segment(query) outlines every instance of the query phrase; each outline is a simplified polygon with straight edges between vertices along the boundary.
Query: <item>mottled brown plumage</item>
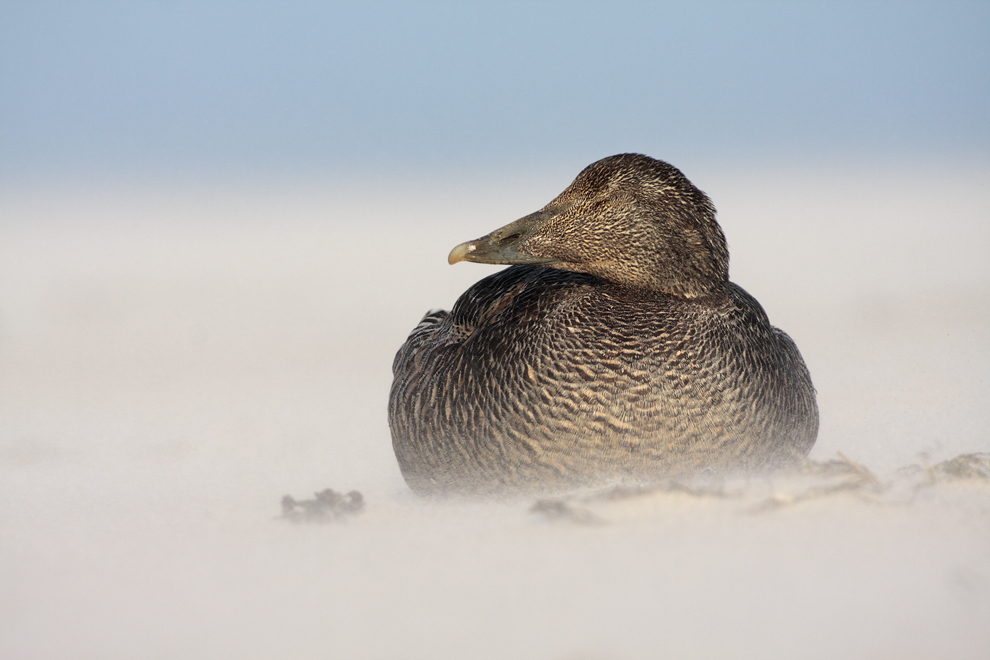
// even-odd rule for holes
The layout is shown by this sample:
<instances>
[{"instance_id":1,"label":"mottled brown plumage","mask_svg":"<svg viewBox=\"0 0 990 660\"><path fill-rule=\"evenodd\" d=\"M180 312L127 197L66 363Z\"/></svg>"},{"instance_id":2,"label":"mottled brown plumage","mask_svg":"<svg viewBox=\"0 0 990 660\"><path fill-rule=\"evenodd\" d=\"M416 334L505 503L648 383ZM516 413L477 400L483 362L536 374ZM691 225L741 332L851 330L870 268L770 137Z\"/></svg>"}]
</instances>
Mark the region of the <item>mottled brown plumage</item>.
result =
<instances>
[{"instance_id":1,"label":"mottled brown plumage","mask_svg":"<svg viewBox=\"0 0 990 660\"><path fill-rule=\"evenodd\" d=\"M478 282L460 297L452 311L427 314L395 356L389 414L394 450L406 482L418 493L506 493L655 479L698 472L767 469L791 463L808 454L817 436L818 412L810 377L796 346L785 333L771 326L760 304L728 279L728 251L711 202L673 166L644 156L624 153L594 163L544 209L453 250L449 260L517 264Z\"/></svg>"}]
</instances>

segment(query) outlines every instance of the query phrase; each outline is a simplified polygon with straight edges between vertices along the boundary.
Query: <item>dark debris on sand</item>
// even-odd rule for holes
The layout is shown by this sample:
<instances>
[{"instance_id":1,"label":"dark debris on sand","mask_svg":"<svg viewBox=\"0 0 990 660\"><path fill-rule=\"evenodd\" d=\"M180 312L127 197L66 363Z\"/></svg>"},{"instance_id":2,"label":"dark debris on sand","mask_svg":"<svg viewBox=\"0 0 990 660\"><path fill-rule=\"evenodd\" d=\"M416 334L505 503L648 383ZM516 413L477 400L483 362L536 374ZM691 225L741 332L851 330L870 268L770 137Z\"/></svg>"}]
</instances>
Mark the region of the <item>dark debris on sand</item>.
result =
<instances>
[{"instance_id":1,"label":"dark debris on sand","mask_svg":"<svg viewBox=\"0 0 990 660\"><path fill-rule=\"evenodd\" d=\"M347 516L360 512L364 506L364 500L362 494L354 489L346 494L342 494L328 488L315 494L314 499L304 500L297 500L286 494L281 501L282 513L281 518L296 523L324 523L341 521Z\"/></svg>"},{"instance_id":2,"label":"dark debris on sand","mask_svg":"<svg viewBox=\"0 0 990 660\"><path fill-rule=\"evenodd\" d=\"M973 453L960 455L952 459L930 466L923 468L926 475L931 483L975 479L985 481L990 481L990 453Z\"/></svg>"},{"instance_id":3,"label":"dark debris on sand","mask_svg":"<svg viewBox=\"0 0 990 660\"><path fill-rule=\"evenodd\" d=\"M798 475L804 478L797 487L785 488L776 492L753 508L756 512L770 510L841 493L849 493L864 499L873 501L887 490L891 484L882 481L869 469L838 451L836 459L818 462L809 460L798 470Z\"/></svg>"},{"instance_id":4,"label":"dark debris on sand","mask_svg":"<svg viewBox=\"0 0 990 660\"><path fill-rule=\"evenodd\" d=\"M616 501L642 497L661 497L669 495L681 495L699 499L717 499L740 502L744 511L755 513L767 512L811 501L846 494L866 502L877 504L909 504L918 492L948 482L963 482L990 485L990 453L964 454L936 464L924 466L918 465L901 468L890 482L881 480L869 469L839 452L836 459L824 461L808 460L797 469L766 476L764 483L771 487L771 495L759 495L757 482L727 480L711 474L684 481L673 480L651 484L627 485L590 493L574 493L557 498L538 500L529 511L549 519L567 521L580 524L603 524L610 521L592 510Z\"/></svg>"},{"instance_id":5,"label":"dark debris on sand","mask_svg":"<svg viewBox=\"0 0 990 660\"><path fill-rule=\"evenodd\" d=\"M536 502L530 509L531 513L542 515L551 520L560 520L585 525L601 525L608 522L585 508L577 507L563 500L557 500L543 499Z\"/></svg>"}]
</instances>

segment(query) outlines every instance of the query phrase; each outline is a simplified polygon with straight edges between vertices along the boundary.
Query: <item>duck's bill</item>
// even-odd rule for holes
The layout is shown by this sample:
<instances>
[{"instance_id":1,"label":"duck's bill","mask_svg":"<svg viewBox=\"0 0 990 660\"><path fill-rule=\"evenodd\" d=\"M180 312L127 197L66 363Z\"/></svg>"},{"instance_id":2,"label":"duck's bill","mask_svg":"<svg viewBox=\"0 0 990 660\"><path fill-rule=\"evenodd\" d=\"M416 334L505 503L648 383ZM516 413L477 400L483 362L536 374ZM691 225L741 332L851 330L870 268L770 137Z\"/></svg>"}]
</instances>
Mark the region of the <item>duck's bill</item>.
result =
<instances>
[{"instance_id":1,"label":"duck's bill","mask_svg":"<svg viewBox=\"0 0 990 660\"><path fill-rule=\"evenodd\" d=\"M449 254L448 261L451 265L463 261L493 264L549 264L557 262L555 258L531 254L526 248L527 240L546 220L546 214L538 212L513 222L481 238L457 245Z\"/></svg>"}]
</instances>

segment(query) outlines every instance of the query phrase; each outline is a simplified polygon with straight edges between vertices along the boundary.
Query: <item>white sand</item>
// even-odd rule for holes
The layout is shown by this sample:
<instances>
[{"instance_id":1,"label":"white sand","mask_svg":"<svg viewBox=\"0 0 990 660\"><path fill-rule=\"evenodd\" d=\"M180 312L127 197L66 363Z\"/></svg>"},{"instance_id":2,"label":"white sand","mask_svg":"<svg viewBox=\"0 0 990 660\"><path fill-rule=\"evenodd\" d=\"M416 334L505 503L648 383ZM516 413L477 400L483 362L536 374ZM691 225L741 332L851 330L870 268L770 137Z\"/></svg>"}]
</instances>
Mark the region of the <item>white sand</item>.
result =
<instances>
[{"instance_id":1,"label":"white sand","mask_svg":"<svg viewBox=\"0 0 990 660\"><path fill-rule=\"evenodd\" d=\"M587 506L608 524L584 525L530 513L530 503L423 503L405 488L391 452L385 410L393 353L426 309L450 306L460 291L494 268L445 264L449 248L536 209L568 183L566 177L515 183L434 183L431 187L355 185L220 189L157 186L1 192L0 202L0 658L886 658L990 658L990 487L975 481L865 497L844 493L757 513L752 504L791 487L786 481L754 480L735 498L697 498L675 492ZM819 392L823 426L811 458L826 460L841 451L890 480L898 467L990 448L990 168L977 166L936 169L907 167L687 173L714 198L731 247L733 276L800 345ZM338 525L294 525L274 520L282 494L306 497L325 487L363 492L366 510Z\"/></svg>"}]
</instances>

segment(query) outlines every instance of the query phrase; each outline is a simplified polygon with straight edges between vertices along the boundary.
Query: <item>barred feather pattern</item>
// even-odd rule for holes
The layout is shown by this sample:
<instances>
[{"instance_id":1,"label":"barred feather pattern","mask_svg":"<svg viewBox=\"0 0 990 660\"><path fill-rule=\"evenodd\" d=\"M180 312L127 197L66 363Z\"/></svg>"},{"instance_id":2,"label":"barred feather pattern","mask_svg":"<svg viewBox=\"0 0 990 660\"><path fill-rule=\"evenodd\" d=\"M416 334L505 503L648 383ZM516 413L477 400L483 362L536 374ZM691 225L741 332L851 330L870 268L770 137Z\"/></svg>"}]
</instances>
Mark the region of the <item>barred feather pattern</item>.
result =
<instances>
[{"instance_id":1,"label":"barred feather pattern","mask_svg":"<svg viewBox=\"0 0 990 660\"><path fill-rule=\"evenodd\" d=\"M728 282L723 294L687 299L648 289L610 283L593 275L538 266L513 266L477 282L459 298L451 312L431 312L417 325L395 357L388 410L394 450L404 478L413 490L422 494L525 492L656 479L704 471L762 470L788 465L808 455L818 432L818 411L810 375L793 340L772 325L758 302L737 285Z\"/></svg>"}]
</instances>

